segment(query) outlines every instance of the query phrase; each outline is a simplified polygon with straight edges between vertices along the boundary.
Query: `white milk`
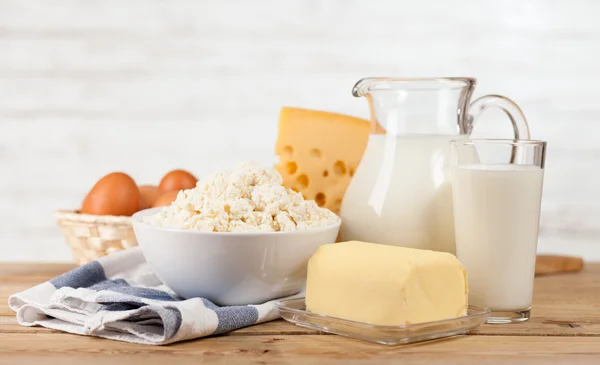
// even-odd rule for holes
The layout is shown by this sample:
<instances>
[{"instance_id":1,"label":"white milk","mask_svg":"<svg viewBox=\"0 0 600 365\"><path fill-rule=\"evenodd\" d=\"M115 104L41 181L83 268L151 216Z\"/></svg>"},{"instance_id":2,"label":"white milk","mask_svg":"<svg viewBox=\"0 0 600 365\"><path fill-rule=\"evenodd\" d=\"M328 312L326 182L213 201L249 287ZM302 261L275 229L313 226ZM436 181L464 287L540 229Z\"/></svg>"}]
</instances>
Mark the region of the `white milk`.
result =
<instances>
[{"instance_id":1,"label":"white milk","mask_svg":"<svg viewBox=\"0 0 600 365\"><path fill-rule=\"evenodd\" d=\"M361 162L345 194L341 208L342 240L357 240L399 246L450 252L455 253L451 181L452 166L450 151L450 141L461 137L432 135L416 136L405 136L371 135Z\"/></svg>"},{"instance_id":2,"label":"white milk","mask_svg":"<svg viewBox=\"0 0 600 365\"><path fill-rule=\"evenodd\" d=\"M469 289L469 304L490 308L497 311L516 311L525 310L531 307L543 179L543 170L536 166L499 164L497 165L471 165L461 166L456 169L453 186L457 255L467 270Z\"/></svg>"}]
</instances>

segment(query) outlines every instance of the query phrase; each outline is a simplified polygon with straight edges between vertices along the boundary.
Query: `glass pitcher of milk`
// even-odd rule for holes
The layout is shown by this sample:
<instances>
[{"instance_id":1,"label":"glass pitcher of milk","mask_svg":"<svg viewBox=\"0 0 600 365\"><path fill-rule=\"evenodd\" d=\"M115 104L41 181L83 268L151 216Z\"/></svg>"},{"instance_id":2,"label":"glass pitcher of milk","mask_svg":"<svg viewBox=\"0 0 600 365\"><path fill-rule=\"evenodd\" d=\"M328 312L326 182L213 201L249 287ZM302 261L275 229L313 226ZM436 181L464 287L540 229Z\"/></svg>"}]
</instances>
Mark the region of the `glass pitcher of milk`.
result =
<instances>
[{"instance_id":1,"label":"glass pitcher of milk","mask_svg":"<svg viewBox=\"0 0 600 365\"><path fill-rule=\"evenodd\" d=\"M341 237L344 241L358 240L391 245L455 253L455 245L452 192L452 164L450 160L450 141L468 137L479 114L490 107L498 107L506 113L513 126L515 139L530 139L529 130L525 117L519 107L510 99L496 95L489 95L470 101L476 82L474 78L366 78L357 82L353 89L353 96L367 98L371 113L371 130L367 146L361 161L345 193L340 212L342 219Z\"/></svg>"}]
</instances>

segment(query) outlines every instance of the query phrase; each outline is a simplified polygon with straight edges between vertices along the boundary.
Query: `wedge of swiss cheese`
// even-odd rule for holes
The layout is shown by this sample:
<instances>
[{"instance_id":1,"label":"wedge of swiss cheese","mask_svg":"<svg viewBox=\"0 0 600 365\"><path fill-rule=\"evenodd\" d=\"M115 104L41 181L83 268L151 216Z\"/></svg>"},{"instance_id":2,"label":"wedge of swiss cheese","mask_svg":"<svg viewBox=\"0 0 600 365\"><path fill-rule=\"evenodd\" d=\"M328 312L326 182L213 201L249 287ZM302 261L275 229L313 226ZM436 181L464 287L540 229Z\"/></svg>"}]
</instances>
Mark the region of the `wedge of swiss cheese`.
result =
<instances>
[{"instance_id":1,"label":"wedge of swiss cheese","mask_svg":"<svg viewBox=\"0 0 600 365\"><path fill-rule=\"evenodd\" d=\"M344 193L363 155L369 136L370 123L366 120L336 113L289 107L283 107L280 114L276 152L279 157L279 162L276 167L283 178L283 185L302 193L305 199L315 200L318 204L338 213Z\"/></svg>"}]
</instances>

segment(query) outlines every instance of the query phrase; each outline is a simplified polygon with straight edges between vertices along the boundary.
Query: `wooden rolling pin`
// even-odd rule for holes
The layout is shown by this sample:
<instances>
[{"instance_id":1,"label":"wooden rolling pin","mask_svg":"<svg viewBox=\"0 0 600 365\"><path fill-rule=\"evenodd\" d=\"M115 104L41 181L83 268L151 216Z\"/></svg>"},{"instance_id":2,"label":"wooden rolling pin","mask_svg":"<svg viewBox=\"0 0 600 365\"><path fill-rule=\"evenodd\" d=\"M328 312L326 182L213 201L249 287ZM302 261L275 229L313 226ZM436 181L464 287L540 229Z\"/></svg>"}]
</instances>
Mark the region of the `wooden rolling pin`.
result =
<instances>
[{"instance_id":1,"label":"wooden rolling pin","mask_svg":"<svg viewBox=\"0 0 600 365\"><path fill-rule=\"evenodd\" d=\"M535 271L535 275L544 275L569 272L577 272L582 270L584 265L583 259L579 257L555 255L537 255Z\"/></svg>"}]
</instances>

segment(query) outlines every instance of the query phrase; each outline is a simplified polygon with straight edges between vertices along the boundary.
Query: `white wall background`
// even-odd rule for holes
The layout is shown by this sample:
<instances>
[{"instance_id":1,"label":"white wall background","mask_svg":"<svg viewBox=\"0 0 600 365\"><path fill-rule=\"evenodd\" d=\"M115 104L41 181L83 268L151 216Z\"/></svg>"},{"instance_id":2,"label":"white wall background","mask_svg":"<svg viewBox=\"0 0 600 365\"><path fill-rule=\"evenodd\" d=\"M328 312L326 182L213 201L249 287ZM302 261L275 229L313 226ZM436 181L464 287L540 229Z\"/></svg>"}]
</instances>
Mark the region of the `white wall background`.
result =
<instances>
[{"instance_id":1,"label":"white wall background","mask_svg":"<svg viewBox=\"0 0 600 365\"><path fill-rule=\"evenodd\" d=\"M267 161L272 160L279 107L288 105L323 109L367 117L367 102L350 96L353 83L364 76L476 76L479 81L475 97L489 93L505 94L520 103L528 118L534 138L547 140L549 145L539 251L582 255L589 260L600 260L600 4L598 0L422 1L292 1L258 0L248 1L0 0L0 246L0 260L72 260L54 220L54 209L77 208L88 190L102 174L117 170L129 172L139 183L157 183L164 172L179 166L200 175L248 159ZM476 128L475 136L510 137L510 128L502 115L490 112Z\"/></svg>"}]
</instances>

